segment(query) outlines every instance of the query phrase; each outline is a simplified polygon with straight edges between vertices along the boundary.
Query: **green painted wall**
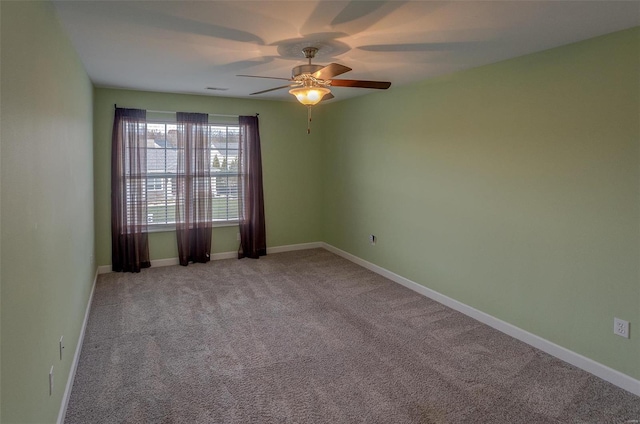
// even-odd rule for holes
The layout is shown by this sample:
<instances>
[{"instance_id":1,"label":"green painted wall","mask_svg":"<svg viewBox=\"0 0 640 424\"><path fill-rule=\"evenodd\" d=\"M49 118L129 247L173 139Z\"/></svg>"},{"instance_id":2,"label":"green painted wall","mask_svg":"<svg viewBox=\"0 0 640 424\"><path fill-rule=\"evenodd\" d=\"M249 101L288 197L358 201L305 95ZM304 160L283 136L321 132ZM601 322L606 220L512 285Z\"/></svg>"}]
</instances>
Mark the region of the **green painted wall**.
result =
<instances>
[{"instance_id":1,"label":"green painted wall","mask_svg":"<svg viewBox=\"0 0 640 424\"><path fill-rule=\"evenodd\" d=\"M93 214L92 129L92 86L76 54L59 24L51 2L21 2L1 1L1 11L1 167L1 238L3 247L0 258L2 339L1 364L2 422L56 422L95 273L91 258L94 251ZM48 376L52 364L54 368L54 393L49 397ZM62 361L59 357L58 342L63 335L67 345Z\"/></svg>"},{"instance_id":2,"label":"green painted wall","mask_svg":"<svg viewBox=\"0 0 640 424\"><path fill-rule=\"evenodd\" d=\"M94 152L96 256L98 265L111 265L110 214L110 151L114 106L158 110L244 115L259 113L262 151L267 241L268 247L319 241L321 237L322 217L322 163L319 159L322 153L323 127L322 108L317 108L314 113L314 129L310 135L306 135L306 109L293 102L285 102L192 95L134 91L99 88L94 91ZM175 231L149 234L151 259L176 258L177 254ZM212 250L216 253L238 250L237 226L213 228Z\"/></svg>"},{"instance_id":3,"label":"green painted wall","mask_svg":"<svg viewBox=\"0 0 640 424\"><path fill-rule=\"evenodd\" d=\"M640 129L640 32L638 28L412 85L341 102L327 109L325 180L324 240L328 243L635 378L640 378L640 238L639 151ZM633 323L629 341L612 333L614 315ZM377 246L367 245L370 232L378 236Z\"/></svg>"}]
</instances>

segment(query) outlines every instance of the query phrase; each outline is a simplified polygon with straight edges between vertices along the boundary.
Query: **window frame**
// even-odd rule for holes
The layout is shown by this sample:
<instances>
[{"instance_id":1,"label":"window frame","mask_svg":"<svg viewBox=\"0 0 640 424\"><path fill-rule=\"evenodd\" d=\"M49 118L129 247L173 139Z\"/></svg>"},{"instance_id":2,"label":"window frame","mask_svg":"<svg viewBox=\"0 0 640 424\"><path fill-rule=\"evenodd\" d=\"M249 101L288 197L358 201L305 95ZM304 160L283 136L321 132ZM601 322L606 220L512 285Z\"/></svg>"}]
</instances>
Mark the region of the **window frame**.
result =
<instances>
[{"instance_id":1,"label":"window frame","mask_svg":"<svg viewBox=\"0 0 640 424\"><path fill-rule=\"evenodd\" d=\"M159 172L155 171L151 172L147 169L147 174L143 177L148 181L153 178L162 179L163 190L147 190L146 194L147 198L147 209L150 205L149 194L164 193L165 199L164 208L175 207L175 202L172 206L167 199L167 191L171 185L170 180L179 178L178 173L166 172L166 154L165 156L165 172ZM170 232L176 230L176 222L170 223L165 222L157 223L151 223L147 222L147 232L151 233L158 232ZM167 149L166 141L168 137L168 126L177 124L176 120L166 119L147 119L147 126L157 124L164 125L165 146L158 149L166 151L171 149ZM236 215L236 218L223 220L212 219L212 227L227 227L239 225L239 219ZM234 172L212 172L212 179L218 177L231 177L240 176L240 168ZM208 127L235 127L239 130L239 124L226 122L209 122ZM147 152L153 148L147 147ZM229 209L227 209L227 218L229 214ZM217 150L210 148L212 152ZM216 198L215 193L211 194ZM164 215L167 216L168 212Z\"/></svg>"}]
</instances>

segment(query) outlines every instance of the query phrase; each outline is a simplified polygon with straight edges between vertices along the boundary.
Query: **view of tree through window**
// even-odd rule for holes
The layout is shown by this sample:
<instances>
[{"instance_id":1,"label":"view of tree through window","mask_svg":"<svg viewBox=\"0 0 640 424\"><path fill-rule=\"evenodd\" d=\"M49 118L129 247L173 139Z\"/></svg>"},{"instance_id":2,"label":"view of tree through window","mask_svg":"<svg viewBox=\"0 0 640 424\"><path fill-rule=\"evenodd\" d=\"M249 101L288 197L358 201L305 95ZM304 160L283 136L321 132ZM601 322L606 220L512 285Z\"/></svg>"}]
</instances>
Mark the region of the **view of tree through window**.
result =
<instances>
[{"instance_id":1,"label":"view of tree through window","mask_svg":"<svg viewBox=\"0 0 640 424\"><path fill-rule=\"evenodd\" d=\"M175 224L176 179L181 177L177 172L178 147L177 142L177 125L173 123L147 123L147 175L146 182L148 214L147 218L149 226L158 225ZM238 163L239 129L237 125L217 124L210 124L207 128L208 145L210 149L212 180L211 184L213 200L213 222L235 221L238 217Z\"/></svg>"}]
</instances>

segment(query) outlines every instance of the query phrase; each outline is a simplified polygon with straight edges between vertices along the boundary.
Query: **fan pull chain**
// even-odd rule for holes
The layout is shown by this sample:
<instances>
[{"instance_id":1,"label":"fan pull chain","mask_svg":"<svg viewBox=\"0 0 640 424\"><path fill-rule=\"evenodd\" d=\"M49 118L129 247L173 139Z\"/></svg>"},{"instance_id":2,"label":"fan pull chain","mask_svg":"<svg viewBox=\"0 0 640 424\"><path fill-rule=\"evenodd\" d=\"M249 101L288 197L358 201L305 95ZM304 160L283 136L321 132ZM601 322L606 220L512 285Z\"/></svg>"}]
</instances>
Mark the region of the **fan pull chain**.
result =
<instances>
[{"instance_id":1,"label":"fan pull chain","mask_svg":"<svg viewBox=\"0 0 640 424\"><path fill-rule=\"evenodd\" d=\"M308 121L307 134L310 134L311 130L311 106L307 106L308 110Z\"/></svg>"}]
</instances>

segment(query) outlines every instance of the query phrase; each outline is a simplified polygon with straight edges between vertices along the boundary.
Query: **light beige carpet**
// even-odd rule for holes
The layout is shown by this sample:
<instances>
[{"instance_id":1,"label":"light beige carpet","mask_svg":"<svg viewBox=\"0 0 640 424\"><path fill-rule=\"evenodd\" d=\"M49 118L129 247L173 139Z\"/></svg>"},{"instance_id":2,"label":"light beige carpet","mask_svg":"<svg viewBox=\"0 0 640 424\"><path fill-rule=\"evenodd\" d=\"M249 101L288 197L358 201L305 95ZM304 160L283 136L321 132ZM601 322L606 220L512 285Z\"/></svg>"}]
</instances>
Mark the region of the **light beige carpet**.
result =
<instances>
[{"instance_id":1,"label":"light beige carpet","mask_svg":"<svg viewBox=\"0 0 640 424\"><path fill-rule=\"evenodd\" d=\"M104 274L98 279L87 331L65 422L70 423L620 423L640 419L640 398L627 392L322 249L268 255L258 260L227 260L195 265L147 269L138 274Z\"/></svg>"}]
</instances>

